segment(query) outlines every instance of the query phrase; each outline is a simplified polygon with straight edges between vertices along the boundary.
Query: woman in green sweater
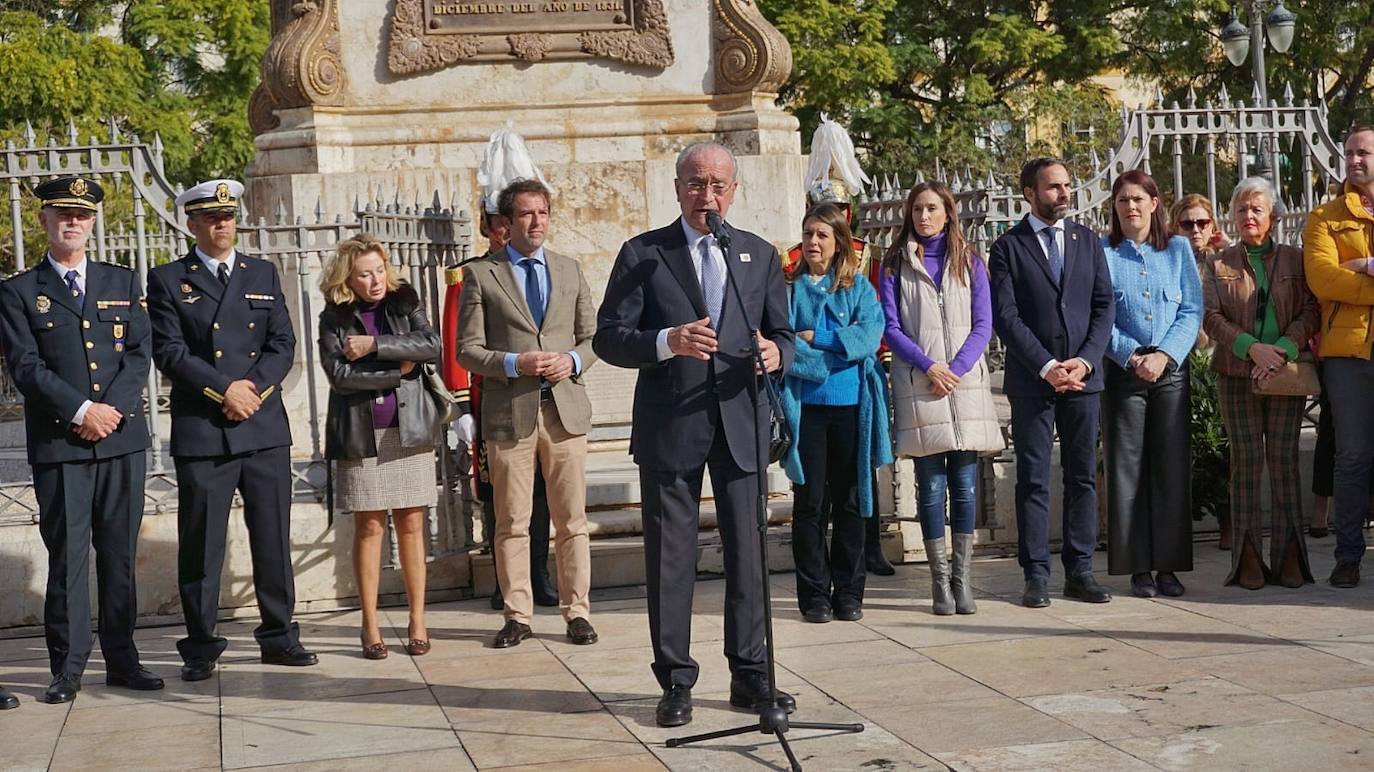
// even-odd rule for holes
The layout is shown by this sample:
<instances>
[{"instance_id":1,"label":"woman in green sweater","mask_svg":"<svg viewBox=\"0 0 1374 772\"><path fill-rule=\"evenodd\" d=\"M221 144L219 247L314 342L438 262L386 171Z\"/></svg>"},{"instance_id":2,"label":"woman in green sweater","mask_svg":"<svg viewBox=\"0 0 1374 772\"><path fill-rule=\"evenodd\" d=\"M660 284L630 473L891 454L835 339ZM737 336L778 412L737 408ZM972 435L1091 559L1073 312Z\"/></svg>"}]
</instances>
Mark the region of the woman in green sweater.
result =
<instances>
[{"instance_id":1,"label":"woman in green sweater","mask_svg":"<svg viewBox=\"0 0 1374 772\"><path fill-rule=\"evenodd\" d=\"M1227 581L1255 591L1270 582L1293 588L1312 581L1305 541L1298 464L1298 439L1305 397L1260 394L1257 390L1289 362L1295 362L1318 326L1319 305L1307 286L1301 249L1274 242L1271 231L1275 192L1266 178L1253 176L1236 185L1230 210L1240 241L1203 261L1204 330L1216 345L1211 364L1218 374L1219 405L1230 444L1230 490L1233 545L1232 569ZM1262 558L1261 477L1267 466L1272 490L1269 563Z\"/></svg>"}]
</instances>

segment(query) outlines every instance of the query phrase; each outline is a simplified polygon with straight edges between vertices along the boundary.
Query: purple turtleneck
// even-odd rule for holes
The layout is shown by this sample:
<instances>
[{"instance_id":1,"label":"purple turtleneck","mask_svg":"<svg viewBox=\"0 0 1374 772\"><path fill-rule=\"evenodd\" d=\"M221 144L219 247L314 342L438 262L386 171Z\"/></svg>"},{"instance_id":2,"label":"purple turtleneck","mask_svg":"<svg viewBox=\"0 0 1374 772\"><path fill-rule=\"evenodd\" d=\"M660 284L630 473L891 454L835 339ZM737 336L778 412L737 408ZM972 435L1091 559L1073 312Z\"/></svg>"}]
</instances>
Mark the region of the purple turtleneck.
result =
<instances>
[{"instance_id":1,"label":"purple turtleneck","mask_svg":"<svg viewBox=\"0 0 1374 772\"><path fill-rule=\"evenodd\" d=\"M375 396L372 405L373 423L374 429L398 427L398 410L395 390L387 390ZM360 302L357 306L357 310L367 335L375 337L382 335L391 334L392 330L381 307L382 303L365 304Z\"/></svg>"},{"instance_id":2,"label":"purple turtleneck","mask_svg":"<svg viewBox=\"0 0 1374 772\"><path fill-rule=\"evenodd\" d=\"M949 363L952 372L960 378L971 370L987 348L992 336L992 310L987 269L982 259L972 254L972 279L970 288L972 311L970 332L955 356ZM927 371L934 362L909 332L903 329L898 306L900 293L897 274L883 271L880 280L880 297L886 320L885 341L892 352L923 372ZM937 288L941 287L945 265L946 234L942 232L928 238L916 237L922 247L923 265Z\"/></svg>"}]
</instances>

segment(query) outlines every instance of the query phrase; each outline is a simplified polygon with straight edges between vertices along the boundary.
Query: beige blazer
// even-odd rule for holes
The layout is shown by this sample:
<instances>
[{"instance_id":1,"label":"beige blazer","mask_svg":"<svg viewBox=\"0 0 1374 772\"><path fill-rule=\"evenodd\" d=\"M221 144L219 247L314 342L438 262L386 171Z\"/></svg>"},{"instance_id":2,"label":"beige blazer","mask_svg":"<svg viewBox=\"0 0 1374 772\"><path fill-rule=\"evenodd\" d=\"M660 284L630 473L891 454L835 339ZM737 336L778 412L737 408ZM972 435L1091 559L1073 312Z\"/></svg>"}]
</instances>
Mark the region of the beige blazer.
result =
<instances>
[{"instance_id":1,"label":"beige blazer","mask_svg":"<svg viewBox=\"0 0 1374 772\"><path fill-rule=\"evenodd\" d=\"M527 438L534 432L540 400L540 379L530 376L508 379L504 367L505 354L530 351L577 352L582 361L582 373L554 384L551 391L564 429L571 434L587 434L591 427L591 407L582 378L597 359L591 345L595 329L595 312L589 288L578 261L545 249L550 288L543 327L536 328L521 285L516 281L505 250L465 265L460 303L457 358L461 366L482 377L480 420L484 439L511 440Z\"/></svg>"}]
</instances>

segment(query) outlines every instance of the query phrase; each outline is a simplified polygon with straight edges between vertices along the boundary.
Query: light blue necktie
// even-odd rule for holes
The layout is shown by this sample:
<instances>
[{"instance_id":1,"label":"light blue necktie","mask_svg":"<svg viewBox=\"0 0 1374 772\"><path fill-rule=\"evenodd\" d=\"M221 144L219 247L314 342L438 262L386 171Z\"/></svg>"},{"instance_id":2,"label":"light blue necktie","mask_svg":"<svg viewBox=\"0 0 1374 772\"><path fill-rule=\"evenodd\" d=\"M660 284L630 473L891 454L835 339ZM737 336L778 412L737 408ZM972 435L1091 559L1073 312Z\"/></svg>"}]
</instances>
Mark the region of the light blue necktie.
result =
<instances>
[{"instance_id":1,"label":"light blue necktie","mask_svg":"<svg viewBox=\"0 0 1374 772\"><path fill-rule=\"evenodd\" d=\"M1040 233L1046 244L1046 250L1051 274L1057 284L1062 282L1064 263L1063 257L1058 247L1055 236L1055 228L1049 227L1041 229Z\"/></svg>"},{"instance_id":2,"label":"light blue necktie","mask_svg":"<svg viewBox=\"0 0 1374 772\"><path fill-rule=\"evenodd\" d=\"M709 237L699 240L701 265L700 280L705 306L713 328L718 329L720 324L722 311L724 288L724 278L721 265L715 260L711 252Z\"/></svg>"}]
</instances>

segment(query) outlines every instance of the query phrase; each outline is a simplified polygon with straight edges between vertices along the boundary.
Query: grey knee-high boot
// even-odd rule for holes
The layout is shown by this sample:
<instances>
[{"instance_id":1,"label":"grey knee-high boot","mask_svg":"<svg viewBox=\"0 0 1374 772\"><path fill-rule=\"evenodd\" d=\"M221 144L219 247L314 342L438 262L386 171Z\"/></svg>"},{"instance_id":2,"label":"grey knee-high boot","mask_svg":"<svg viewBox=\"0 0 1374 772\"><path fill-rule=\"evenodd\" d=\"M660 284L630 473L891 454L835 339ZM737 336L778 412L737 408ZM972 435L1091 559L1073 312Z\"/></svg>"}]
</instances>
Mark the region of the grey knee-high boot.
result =
<instances>
[{"instance_id":1,"label":"grey knee-high boot","mask_svg":"<svg viewBox=\"0 0 1374 772\"><path fill-rule=\"evenodd\" d=\"M954 614L956 609L950 582L950 568L946 552L945 539L924 540L925 550L931 573L932 585L932 599L933 613L942 616Z\"/></svg>"},{"instance_id":2,"label":"grey knee-high boot","mask_svg":"<svg viewBox=\"0 0 1374 772\"><path fill-rule=\"evenodd\" d=\"M953 537L953 549L952 572L950 580L950 586L958 614L973 614L977 611L971 585L970 574L974 535L955 533Z\"/></svg>"}]
</instances>

